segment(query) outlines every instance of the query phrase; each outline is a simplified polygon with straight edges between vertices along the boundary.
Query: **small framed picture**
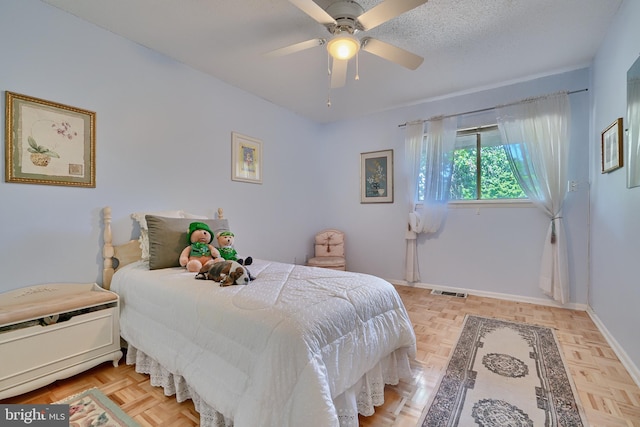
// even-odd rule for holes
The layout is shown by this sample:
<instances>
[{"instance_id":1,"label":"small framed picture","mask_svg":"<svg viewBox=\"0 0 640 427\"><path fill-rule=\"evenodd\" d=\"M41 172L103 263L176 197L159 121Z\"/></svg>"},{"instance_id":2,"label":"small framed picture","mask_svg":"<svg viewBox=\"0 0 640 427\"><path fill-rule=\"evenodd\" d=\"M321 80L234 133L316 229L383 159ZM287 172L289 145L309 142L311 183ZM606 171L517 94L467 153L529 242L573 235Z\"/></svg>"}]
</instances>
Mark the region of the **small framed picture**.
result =
<instances>
[{"instance_id":1,"label":"small framed picture","mask_svg":"<svg viewBox=\"0 0 640 427\"><path fill-rule=\"evenodd\" d=\"M85 187L95 187L95 113L77 108L7 91L6 96L6 115L5 168L6 182Z\"/></svg>"},{"instance_id":2,"label":"small framed picture","mask_svg":"<svg viewBox=\"0 0 640 427\"><path fill-rule=\"evenodd\" d=\"M361 179L361 203L393 203L393 150L385 150L383 151L369 152L361 154Z\"/></svg>"},{"instance_id":3,"label":"small framed picture","mask_svg":"<svg viewBox=\"0 0 640 427\"><path fill-rule=\"evenodd\" d=\"M232 132L232 180L237 181L262 184L262 141L257 139L234 132Z\"/></svg>"},{"instance_id":4,"label":"small framed picture","mask_svg":"<svg viewBox=\"0 0 640 427\"><path fill-rule=\"evenodd\" d=\"M607 173L622 167L623 163L623 118L618 118L601 133L602 173Z\"/></svg>"}]
</instances>

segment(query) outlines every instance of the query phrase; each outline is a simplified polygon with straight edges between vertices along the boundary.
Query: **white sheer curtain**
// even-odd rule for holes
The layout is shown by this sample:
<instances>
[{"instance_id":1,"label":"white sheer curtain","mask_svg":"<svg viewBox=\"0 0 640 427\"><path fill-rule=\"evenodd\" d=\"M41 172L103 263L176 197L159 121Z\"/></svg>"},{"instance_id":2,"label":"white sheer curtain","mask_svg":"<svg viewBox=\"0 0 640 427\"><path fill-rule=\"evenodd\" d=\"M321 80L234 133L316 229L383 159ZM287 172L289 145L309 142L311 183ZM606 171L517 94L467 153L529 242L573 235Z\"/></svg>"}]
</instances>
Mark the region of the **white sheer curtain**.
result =
<instances>
[{"instance_id":1,"label":"white sheer curtain","mask_svg":"<svg viewBox=\"0 0 640 427\"><path fill-rule=\"evenodd\" d=\"M550 218L542 255L539 285L545 294L564 304L569 300L569 282L566 240L562 215L562 207L567 191L567 175L569 144L570 107L567 93L561 93L498 108L498 124L514 173L528 198Z\"/></svg>"},{"instance_id":2,"label":"white sheer curtain","mask_svg":"<svg viewBox=\"0 0 640 427\"><path fill-rule=\"evenodd\" d=\"M407 245L406 250L405 280L409 282L416 282L420 280L418 265L417 242L418 233L434 234L441 229L446 215L452 167L453 150L455 143L457 119L451 118L428 121L427 134L424 136L424 126L422 122L407 125L405 145L405 170L409 173L408 181L409 221L406 236ZM419 184L422 177L424 173L424 189ZM415 204L422 204L418 209ZM424 159L425 166L421 167Z\"/></svg>"},{"instance_id":3,"label":"white sheer curtain","mask_svg":"<svg viewBox=\"0 0 640 427\"><path fill-rule=\"evenodd\" d=\"M412 283L420 280L418 268L417 249L417 234L416 229L418 229L417 218L414 211L416 198L418 193L418 181L420 174L420 162L423 148L424 130L424 124L421 120L419 123L410 123L406 126L405 149L405 170L408 175L407 199L409 204L409 221L406 236L405 280Z\"/></svg>"}]
</instances>

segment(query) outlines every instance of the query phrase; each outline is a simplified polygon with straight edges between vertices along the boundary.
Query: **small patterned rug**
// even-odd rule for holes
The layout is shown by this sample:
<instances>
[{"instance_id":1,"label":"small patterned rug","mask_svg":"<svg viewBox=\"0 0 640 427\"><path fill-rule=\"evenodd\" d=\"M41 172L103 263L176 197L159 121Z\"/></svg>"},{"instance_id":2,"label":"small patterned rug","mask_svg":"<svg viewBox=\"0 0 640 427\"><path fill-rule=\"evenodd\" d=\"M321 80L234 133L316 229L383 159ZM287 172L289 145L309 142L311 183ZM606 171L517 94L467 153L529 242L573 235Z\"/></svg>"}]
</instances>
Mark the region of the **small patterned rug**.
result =
<instances>
[{"instance_id":1,"label":"small patterned rug","mask_svg":"<svg viewBox=\"0 0 640 427\"><path fill-rule=\"evenodd\" d=\"M554 331L545 327L468 315L465 319L462 331L445 372L435 392L420 418L418 426L427 427L481 426L486 427L535 427L539 426L578 427L587 425L570 375L566 368Z\"/></svg>"},{"instance_id":2,"label":"small patterned rug","mask_svg":"<svg viewBox=\"0 0 640 427\"><path fill-rule=\"evenodd\" d=\"M80 393L66 398L56 403L63 404L69 404L69 427L139 427L139 425L120 408L97 388L91 388Z\"/></svg>"}]
</instances>

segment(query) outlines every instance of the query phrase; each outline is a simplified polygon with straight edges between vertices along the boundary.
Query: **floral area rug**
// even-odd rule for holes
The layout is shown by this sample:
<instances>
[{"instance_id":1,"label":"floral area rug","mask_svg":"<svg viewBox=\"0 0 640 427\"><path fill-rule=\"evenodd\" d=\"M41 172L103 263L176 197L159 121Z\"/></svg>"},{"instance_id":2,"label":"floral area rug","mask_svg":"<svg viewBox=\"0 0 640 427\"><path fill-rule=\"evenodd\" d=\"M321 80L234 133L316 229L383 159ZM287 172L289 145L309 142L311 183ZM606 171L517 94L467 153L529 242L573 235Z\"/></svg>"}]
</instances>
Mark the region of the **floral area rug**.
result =
<instances>
[{"instance_id":1,"label":"floral area rug","mask_svg":"<svg viewBox=\"0 0 640 427\"><path fill-rule=\"evenodd\" d=\"M567 370L555 334L551 328L468 315L465 319L462 331L440 383L420 419L418 426L427 427L479 426L490 427L526 427L549 426L578 427L587 425L571 377Z\"/></svg>"},{"instance_id":2,"label":"floral area rug","mask_svg":"<svg viewBox=\"0 0 640 427\"><path fill-rule=\"evenodd\" d=\"M112 401L97 388L92 388L70 397L64 399L56 403L69 405L69 427L139 427L139 425Z\"/></svg>"}]
</instances>

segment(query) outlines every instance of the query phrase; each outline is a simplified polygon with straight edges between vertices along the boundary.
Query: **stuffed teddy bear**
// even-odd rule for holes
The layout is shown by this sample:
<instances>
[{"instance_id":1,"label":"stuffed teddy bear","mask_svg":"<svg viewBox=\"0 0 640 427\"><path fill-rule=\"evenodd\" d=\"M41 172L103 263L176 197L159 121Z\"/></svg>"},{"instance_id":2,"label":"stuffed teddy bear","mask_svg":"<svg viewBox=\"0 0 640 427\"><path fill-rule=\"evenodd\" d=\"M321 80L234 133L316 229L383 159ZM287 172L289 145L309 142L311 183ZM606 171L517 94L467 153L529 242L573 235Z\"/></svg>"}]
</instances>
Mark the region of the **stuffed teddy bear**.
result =
<instances>
[{"instance_id":1,"label":"stuffed teddy bear","mask_svg":"<svg viewBox=\"0 0 640 427\"><path fill-rule=\"evenodd\" d=\"M196 276L195 279L210 280L217 282L222 287L234 285L246 285L251 280L246 268L235 261L222 261L220 262L215 262L208 267L204 266Z\"/></svg>"},{"instance_id":2,"label":"stuffed teddy bear","mask_svg":"<svg viewBox=\"0 0 640 427\"><path fill-rule=\"evenodd\" d=\"M248 266L252 264L252 257L247 257L243 259L238 257L238 254L234 247L234 241L235 235L230 231L223 231L217 233L216 237L219 247L218 249L221 257L227 260L235 261L242 265Z\"/></svg>"},{"instance_id":3,"label":"stuffed teddy bear","mask_svg":"<svg viewBox=\"0 0 640 427\"><path fill-rule=\"evenodd\" d=\"M188 272L199 272L204 268L209 267L215 262L220 261L224 261L219 252L211 243L213 240L213 233L208 225L202 222L192 222L189 226L187 233L187 238L190 246L185 247L181 253L179 259L180 266L186 267Z\"/></svg>"}]
</instances>

